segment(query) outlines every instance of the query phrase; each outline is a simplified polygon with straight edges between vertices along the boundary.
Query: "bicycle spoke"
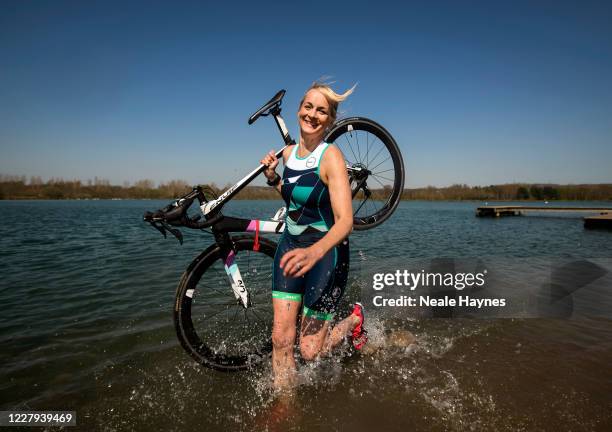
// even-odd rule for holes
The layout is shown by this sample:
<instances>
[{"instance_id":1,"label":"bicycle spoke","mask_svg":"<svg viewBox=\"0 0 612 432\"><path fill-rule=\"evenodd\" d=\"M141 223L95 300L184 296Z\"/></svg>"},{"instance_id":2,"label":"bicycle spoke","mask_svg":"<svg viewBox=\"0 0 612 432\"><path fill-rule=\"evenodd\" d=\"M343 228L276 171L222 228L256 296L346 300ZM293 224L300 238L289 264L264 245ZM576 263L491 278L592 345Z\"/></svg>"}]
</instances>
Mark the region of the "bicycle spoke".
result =
<instances>
[{"instance_id":1,"label":"bicycle spoke","mask_svg":"<svg viewBox=\"0 0 612 432\"><path fill-rule=\"evenodd\" d=\"M383 171L373 172L372 171L371 175L374 175L387 172L392 171L394 172L396 170L393 168L391 168Z\"/></svg>"},{"instance_id":2,"label":"bicycle spoke","mask_svg":"<svg viewBox=\"0 0 612 432\"><path fill-rule=\"evenodd\" d=\"M205 306L228 306L228 308L232 306L238 305L237 304L237 302L235 301L231 302L219 303L209 303Z\"/></svg>"},{"instance_id":3,"label":"bicycle spoke","mask_svg":"<svg viewBox=\"0 0 612 432\"><path fill-rule=\"evenodd\" d=\"M202 288L208 289L214 291L220 295L223 296L227 296L228 293L232 292L231 288L229 291L224 293L225 292L220 291L217 289L210 286L204 285ZM204 291L204 289L201 290Z\"/></svg>"},{"instance_id":4,"label":"bicycle spoke","mask_svg":"<svg viewBox=\"0 0 612 432\"><path fill-rule=\"evenodd\" d=\"M364 199L361 204L354 213L356 215L364 204L365 204L368 199L369 198L364 198Z\"/></svg>"},{"instance_id":5,"label":"bicycle spoke","mask_svg":"<svg viewBox=\"0 0 612 432\"><path fill-rule=\"evenodd\" d=\"M368 206L369 204L369 208L373 208L375 209L374 205L372 201L373 200L368 200L367 205ZM368 215L372 214L372 211L368 211L367 213Z\"/></svg>"},{"instance_id":6,"label":"bicycle spoke","mask_svg":"<svg viewBox=\"0 0 612 432\"><path fill-rule=\"evenodd\" d=\"M371 175L371 177L376 179L377 178L381 178L388 181L393 182L393 180L383 176L377 175Z\"/></svg>"},{"instance_id":7,"label":"bicycle spoke","mask_svg":"<svg viewBox=\"0 0 612 432\"><path fill-rule=\"evenodd\" d=\"M387 158L380 163L374 167L371 168L371 170L373 170L377 168L377 167L381 165L388 160L392 159L390 154Z\"/></svg>"},{"instance_id":8,"label":"bicycle spoke","mask_svg":"<svg viewBox=\"0 0 612 432\"><path fill-rule=\"evenodd\" d=\"M374 163L383 150L386 150L386 147L382 146L381 145L380 151L379 149L375 156L371 159L370 164L374 164ZM368 167L370 168L369 165Z\"/></svg>"},{"instance_id":9,"label":"bicycle spoke","mask_svg":"<svg viewBox=\"0 0 612 432\"><path fill-rule=\"evenodd\" d=\"M237 307L232 319L233 323L235 321L238 314L240 310L238 307Z\"/></svg>"},{"instance_id":10,"label":"bicycle spoke","mask_svg":"<svg viewBox=\"0 0 612 432\"><path fill-rule=\"evenodd\" d=\"M267 325L266 321L259 316L259 314L257 314L255 310L252 307L252 311L251 311L257 319L263 323L265 324L263 325Z\"/></svg>"},{"instance_id":11,"label":"bicycle spoke","mask_svg":"<svg viewBox=\"0 0 612 432\"><path fill-rule=\"evenodd\" d=\"M365 199L363 203L363 207L365 211L365 212L361 214L364 216L366 216L370 214L370 212L368 209L372 206L369 204L370 200L368 197L367 199Z\"/></svg>"},{"instance_id":12,"label":"bicycle spoke","mask_svg":"<svg viewBox=\"0 0 612 432\"><path fill-rule=\"evenodd\" d=\"M356 140L358 153L359 155L359 162L362 162L360 149L358 136L358 132L356 131L355 130L355 134Z\"/></svg>"},{"instance_id":13,"label":"bicycle spoke","mask_svg":"<svg viewBox=\"0 0 612 432\"><path fill-rule=\"evenodd\" d=\"M369 166L369 133L366 133L366 158L365 156L366 162L366 166Z\"/></svg>"},{"instance_id":14,"label":"bicycle spoke","mask_svg":"<svg viewBox=\"0 0 612 432\"><path fill-rule=\"evenodd\" d=\"M227 274L224 270L222 274L221 271L215 266L216 267L212 267L217 274L217 277L220 279L227 279Z\"/></svg>"},{"instance_id":15,"label":"bicycle spoke","mask_svg":"<svg viewBox=\"0 0 612 432\"><path fill-rule=\"evenodd\" d=\"M224 312L227 312L230 307L231 306L226 307L226 308L211 315L204 314L204 317L208 319L210 319Z\"/></svg>"},{"instance_id":16,"label":"bicycle spoke","mask_svg":"<svg viewBox=\"0 0 612 432\"><path fill-rule=\"evenodd\" d=\"M348 139L348 136L347 138L345 134L345 138L348 144L352 154L355 159L355 160L359 160L355 154L351 145Z\"/></svg>"},{"instance_id":17,"label":"bicycle spoke","mask_svg":"<svg viewBox=\"0 0 612 432\"><path fill-rule=\"evenodd\" d=\"M372 179L373 179L379 183L383 188L384 191L384 186L385 188L384 184L381 183L376 177L372 177Z\"/></svg>"}]
</instances>

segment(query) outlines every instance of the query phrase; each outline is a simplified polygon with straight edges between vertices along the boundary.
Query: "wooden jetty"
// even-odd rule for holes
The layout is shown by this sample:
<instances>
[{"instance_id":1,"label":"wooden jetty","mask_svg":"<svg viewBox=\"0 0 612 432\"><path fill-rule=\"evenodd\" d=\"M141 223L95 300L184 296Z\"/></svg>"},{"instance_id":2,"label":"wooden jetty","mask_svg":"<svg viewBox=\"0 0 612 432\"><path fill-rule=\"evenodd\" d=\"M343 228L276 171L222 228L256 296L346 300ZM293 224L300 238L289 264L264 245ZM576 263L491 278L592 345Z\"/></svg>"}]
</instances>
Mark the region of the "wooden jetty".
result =
<instances>
[{"instance_id":1,"label":"wooden jetty","mask_svg":"<svg viewBox=\"0 0 612 432\"><path fill-rule=\"evenodd\" d=\"M590 207L563 207L541 206L481 206L476 209L476 216L483 217L519 216L526 212L579 212L598 213L598 215L588 216L584 218L584 228L612 228L612 208Z\"/></svg>"},{"instance_id":2,"label":"wooden jetty","mask_svg":"<svg viewBox=\"0 0 612 432\"><path fill-rule=\"evenodd\" d=\"M481 206L476 209L476 216L483 217L517 216L521 215L525 212L531 211L538 212L581 212L598 213L603 215L612 213L612 208L588 207L563 207L541 206Z\"/></svg>"},{"instance_id":3,"label":"wooden jetty","mask_svg":"<svg viewBox=\"0 0 612 432\"><path fill-rule=\"evenodd\" d=\"M590 229L596 229L601 228L608 229L612 229L612 214L603 214L603 215L587 217L584 218L584 227Z\"/></svg>"}]
</instances>

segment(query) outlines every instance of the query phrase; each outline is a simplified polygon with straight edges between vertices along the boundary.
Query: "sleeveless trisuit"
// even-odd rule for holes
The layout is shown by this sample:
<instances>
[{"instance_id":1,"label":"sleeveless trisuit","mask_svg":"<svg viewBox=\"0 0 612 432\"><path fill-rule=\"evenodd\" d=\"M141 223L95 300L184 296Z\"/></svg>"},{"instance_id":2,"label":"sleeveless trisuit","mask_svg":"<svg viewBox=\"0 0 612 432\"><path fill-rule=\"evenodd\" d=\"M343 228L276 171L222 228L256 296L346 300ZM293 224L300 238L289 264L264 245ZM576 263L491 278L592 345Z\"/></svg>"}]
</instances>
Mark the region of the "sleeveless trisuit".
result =
<instances>
[{"instance_id":1,"label":"sleeveless trisuit","mask_svg":"<svg viewBox=\"0 0 612 432\"><path fill-rule=\"evenodd\" d=\"M328 188L320 178L320 164L325 152L329 148L329 143L320 143L314 151L304 158L298 157L297 152L298 145L294 146L286 163L282 178L281 192L287 208L286 228L279 242L274 261L273 298L304 302L304 316L309 316L324 320L328 320L332 318L346 285L349 267L349 244L347 238L333 248L307 273L302 277L295 278L283 276L283 271L279 266L280 259L288 251L295 248L305 248L315 243L324 236L334 223L334 217Z\"/></svg>"}]
</instances>

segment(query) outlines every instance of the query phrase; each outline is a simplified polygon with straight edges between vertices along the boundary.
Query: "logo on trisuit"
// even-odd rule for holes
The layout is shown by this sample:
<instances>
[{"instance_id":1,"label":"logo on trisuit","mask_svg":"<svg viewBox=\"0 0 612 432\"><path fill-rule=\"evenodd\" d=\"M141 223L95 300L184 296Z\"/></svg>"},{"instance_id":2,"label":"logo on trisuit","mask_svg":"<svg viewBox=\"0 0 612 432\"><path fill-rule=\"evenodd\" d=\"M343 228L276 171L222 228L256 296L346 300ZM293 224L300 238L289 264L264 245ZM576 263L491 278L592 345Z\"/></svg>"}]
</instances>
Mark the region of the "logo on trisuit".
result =
<instances>
[{"instance_id":1,"label":"logo on trisuit","mask_svg":"<svg viewBox=\"0 0 612 432\"><path fill-rule=\"evenodd\" d=\"M306 167L309 168L313 167L315 165L316 161L316 157L312 156L306 160Z\"/></svg>"}]
</instances>

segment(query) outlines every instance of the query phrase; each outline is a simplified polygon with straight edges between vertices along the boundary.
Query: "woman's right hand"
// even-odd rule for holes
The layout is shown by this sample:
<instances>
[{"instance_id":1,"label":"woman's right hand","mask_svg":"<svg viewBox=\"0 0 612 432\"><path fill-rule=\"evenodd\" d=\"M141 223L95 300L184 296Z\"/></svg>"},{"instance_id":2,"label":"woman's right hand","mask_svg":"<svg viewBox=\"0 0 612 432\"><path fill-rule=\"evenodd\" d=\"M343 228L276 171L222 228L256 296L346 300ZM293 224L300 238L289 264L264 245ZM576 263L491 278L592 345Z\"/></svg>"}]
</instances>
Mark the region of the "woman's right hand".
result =
<instances>
[{"instance_id":1,"label":"woman's right hand","mask_svg":"<svg viewBox=\"0 0 612 432\"><path fill-rule=\"evenodd\" d=\"M276 175L275 169L279 162L278 158L275 155L274 151L272 150L262 158L260 162L261 164L266 165L267 168L264 170L264 174L269 180L273 180Z\"/></svg>"}]
</instances>

